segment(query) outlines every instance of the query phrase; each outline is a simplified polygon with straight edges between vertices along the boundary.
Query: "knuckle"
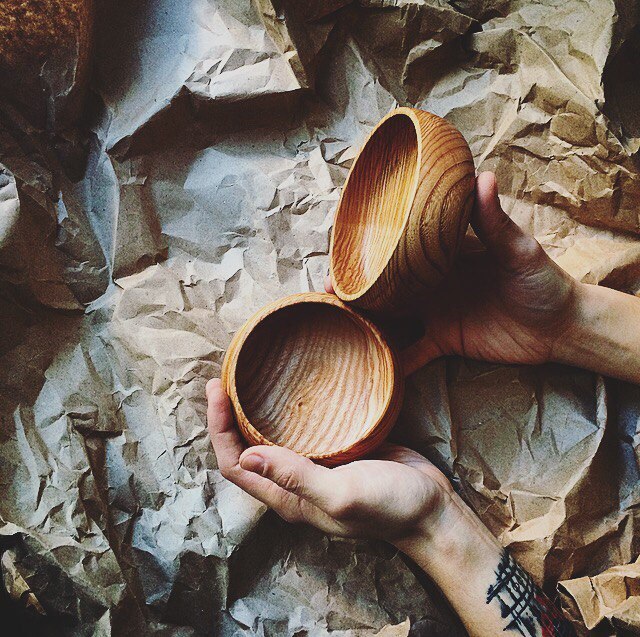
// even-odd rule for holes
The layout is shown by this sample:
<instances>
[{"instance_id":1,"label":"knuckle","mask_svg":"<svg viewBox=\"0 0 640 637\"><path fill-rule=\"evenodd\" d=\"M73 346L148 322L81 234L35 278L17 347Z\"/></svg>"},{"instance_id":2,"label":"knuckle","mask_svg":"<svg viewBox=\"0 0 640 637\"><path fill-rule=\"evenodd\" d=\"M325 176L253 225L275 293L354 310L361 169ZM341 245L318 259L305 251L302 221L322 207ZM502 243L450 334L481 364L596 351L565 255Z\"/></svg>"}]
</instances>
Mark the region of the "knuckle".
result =
<instances>
[{"instance_id":1,"label":"knuckle","mask_svg":"<svg viewBox=\"0 0 640 637\"><path fill-rule=\"evenodd\" d=\"M506 213L502 212L493 222L493 231L498 234L506 234L514 231L515 223Z\"/></svg>"},{"instance_id":2,"label":"knuckle","mask_svg":"<svg viewBox=\"0 0 640 637\"><path fill-rule=\"evenodd\" d=\"M544 253L542 246L532 236L522 233L517 239L515 243L515 249L523 255L531 257L541 257Z\"/></svg>"},{"instance_id":3,"label":"knuckle","mask_svg":"<svg viewBox=\"0 0 640 637\"><path fill-rule=\"evenodd\" d=\"M546 252L539 242L532 237L529 237L530 245L528 249L530 253L531 257L538 261L544 260L548 257Z\"/></svg>"},{"instance_id":4,"label":"knuckle","mask_svg":"<svg viewBox=\"0 0 640 637\"><path fill-rule=\"evenodd\" d=\"M303 484L301 476L292 468L289 468L282 471L277 482L285 490L298 495L303 489Z\"/></svg>"},{"instance_id":5,"label":"knuckle","mask_svg":"<svg viewBox=\"0 0 640 637\"><path fill-rule=\"evenodd\" d=\"M285 522L290 523L295 523L299 520L298 519L296 515L290 512L286 511L282 510L284 511L276 511L276 512L280 518L282 518Z\"/></svg>"}]
</instances>

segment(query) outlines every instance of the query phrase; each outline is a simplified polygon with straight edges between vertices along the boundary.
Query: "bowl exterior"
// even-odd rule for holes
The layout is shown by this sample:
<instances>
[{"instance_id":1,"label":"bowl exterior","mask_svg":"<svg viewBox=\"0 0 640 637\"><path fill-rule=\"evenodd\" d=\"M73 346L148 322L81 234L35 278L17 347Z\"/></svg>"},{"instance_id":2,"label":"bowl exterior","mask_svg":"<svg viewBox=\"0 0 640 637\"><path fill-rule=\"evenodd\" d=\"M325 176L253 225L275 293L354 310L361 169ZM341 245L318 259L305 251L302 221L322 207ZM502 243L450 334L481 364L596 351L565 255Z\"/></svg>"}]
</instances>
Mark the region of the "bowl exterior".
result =
<instances>
[{"instance_id":1,"label":"bowl exterior","mask_svg":"<svg viewBox=\"0 0 640 637\"><path fill-rule=\"evenodd\" d=\"M475 194L475 169L472 154L466 141L460 132L446 120L425 111L403 107L390 112L376 127L369 138L373 136L378 128L391 117L408 116L414 124L418 142L418 168L416 177L407 174L407 179L415 178L413 196L403 232L391 257L378 278L357 297L340 294L339 286L334 286L339 297L363 309L394 315L405 314L421 302L426 291L433 289L450 270L468 227Z\"/></svg>"},{"instance_id":2,"label":"bowl exterior","mask_svg":"<svg viewBox=\"0 0 640 637\"><path fill-rule=\"evenodd\" d=\"M251 423L246 416L239 401L235 378L238 360L242 347L253 330L268 316L283 308L300 303L328 303L343 310L364 327L385 347L391 359L393 372L392 387L389 400L382 416L359 440L345 448L326 454L302 453L304 455L325 466L335 466L348 463L371 452L385 440L395 423L399 414L404 394L404 378L398 356L394 349L386 340L378 328L369 320L342 302L334 295L312 292L288 296L262 308L247 321L234 336L225 355L222 366L222 382L231 402L237 425L243 437L249 446L258 445L273 445L274 443L264 437Z\"/></svg>"}]
</instances>

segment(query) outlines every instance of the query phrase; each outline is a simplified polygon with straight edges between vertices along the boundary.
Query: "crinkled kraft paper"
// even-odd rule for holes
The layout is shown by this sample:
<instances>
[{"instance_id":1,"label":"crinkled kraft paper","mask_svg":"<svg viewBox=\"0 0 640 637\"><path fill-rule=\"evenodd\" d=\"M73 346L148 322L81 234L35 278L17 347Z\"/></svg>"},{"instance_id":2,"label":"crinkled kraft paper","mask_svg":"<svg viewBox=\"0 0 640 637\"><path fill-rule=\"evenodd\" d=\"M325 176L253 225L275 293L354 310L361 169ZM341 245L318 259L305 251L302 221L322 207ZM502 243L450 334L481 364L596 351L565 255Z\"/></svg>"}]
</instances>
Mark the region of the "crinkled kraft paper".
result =
<instances>
[{"instance_id":1,"label":"crinkled kraft paper","mask_svg":"<svg viewBox=\"0 0 640 637\"><path fill-rule=\"evenodd\" d=\"M327 0L320 2L217 0L133 2L117 0L97 4L91 82L82 118L67 139L85 159L80 173L47 135L22 121L5 95L0 108L0 414L0 541L4 586L56 635L262 635L463 635L459 624L433 586L396 552L380 543L331 539L312 529L289 526L220 476L205 426L204 382L216 374L232 334L260 305L290 293L320 289L328 263L328 239L339 191L358 147L371 127L396 104L413 105L445 117L464 132L480 169L496 170L504 207L520 225L535 235L553 258L578 279L637 293L640 289L640 52L638 3L624 0L519 0ZM583 611L594 594L580 580L634 560L639 552L640 389L572 368L499 366L452 358L435 362L411 377L403 414L393 437L419 450L443 468L486 524L551 594L558 579ZM597 616L624 617L619 625L638 625L638 609L619 596L597 608ZM584 612L575 621L596 621Z\"/></svg>"},{"instance_id":2,"label":"crinkled kraft paper","mask_svg":"<svg viewBox=\"0 0 640 637\"><path fill-rule=\"evenodd\" d=\"M632 564L615 566L593 577L586 576L558 583L565 606L577 629L583 634L596 632L601 635L613 635L616 628L625 629L634 634L640 633L640 562L636 561Z\"/></svg>"}]
</instances>

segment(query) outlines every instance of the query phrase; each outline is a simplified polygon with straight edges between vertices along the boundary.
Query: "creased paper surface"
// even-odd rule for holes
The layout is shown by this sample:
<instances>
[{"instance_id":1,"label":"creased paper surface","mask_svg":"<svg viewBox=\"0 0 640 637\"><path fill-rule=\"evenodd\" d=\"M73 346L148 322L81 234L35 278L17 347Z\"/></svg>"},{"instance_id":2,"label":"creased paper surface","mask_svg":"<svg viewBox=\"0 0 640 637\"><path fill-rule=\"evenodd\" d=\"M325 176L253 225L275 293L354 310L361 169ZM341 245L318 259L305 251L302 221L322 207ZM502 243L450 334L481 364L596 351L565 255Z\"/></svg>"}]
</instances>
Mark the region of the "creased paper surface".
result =
<instances>
[{"instance_id":1,"label":"creased paper surface","mask_svg":"<svg viewBox=\"0 0 640 637\"><path fill-rule=\"evenodd\" d=\"M640 565L637 561L630 564L611 567L605 571L592 577L587 576L561 582L559 585L564 605L577 627L584 634L588 634L584 629L601 634L615 634L615 628L625 629L636 635L640 630Z\"/></svg>"},{"instance_id":2,"label":"creased paper surface","mask_svg":"<svg viewBox=\"0 0 640 637\"><path fill-rule=\"evenodd\" d=\"M328 263L328 239L339 191L359 146L372 126L396 104L413 105L446 117L466 135L479 169L496 170L504 207L571 274L587 282L640 292L640 106L638 2L378 0L316 2L224 0L97 2L92 72L84 115L62 145L20 114L5 94L0 100L0 487L0 528L4 587L42 611L56 635L407 635L464 635L438 592L386 545L328 538L313 530L288 526L219 475L205 426L204 382L216 374L233 332L261 305L289 293L320 289ZM559 579L580 610L571 616L582 625L591 621L581 583L638 557L640 389L555 365L528 368L450 359L435 362L411 377L400 422L392 435L436 461L495 534L551 593ZM636 626L640 620L631 596L617 596L597 611L613 626Z\"/></svg>"}]
</instances>

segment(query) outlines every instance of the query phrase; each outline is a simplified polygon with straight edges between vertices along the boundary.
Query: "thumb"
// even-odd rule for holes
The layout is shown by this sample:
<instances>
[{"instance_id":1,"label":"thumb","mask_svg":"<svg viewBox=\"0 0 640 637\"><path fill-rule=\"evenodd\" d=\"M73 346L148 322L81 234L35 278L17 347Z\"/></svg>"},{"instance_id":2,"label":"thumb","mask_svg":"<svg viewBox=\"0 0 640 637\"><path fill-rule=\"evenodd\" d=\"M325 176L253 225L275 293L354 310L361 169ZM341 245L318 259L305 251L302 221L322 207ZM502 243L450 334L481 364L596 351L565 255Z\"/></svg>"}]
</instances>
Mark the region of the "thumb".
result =
<instances>
[{"instance_id":1,"label":"thumb","mask_svg":"<svg viewBox=\"0 0 640 637\"><path fill-rule=\"evenodd\" d=\"M404 349L401 353L402 368L405 376L409 376L422 367L433 360L444 355L443 351L435 341L429 335L425 335L417 341Z\"/></svg>"},{"instance_id":2,"label":"thumb","mask_svg":"<svg viewBox=\"0 0 640 637\"><path fill-rule=\"evenodd\" d=\"M476 195L471 224L476 234L496 261L504 268L510 271L516 271L528 268L534 260L540 257L542 249L536 240L525 232L502 210L498 197L496 178L493 172L484 172L477 176Z\"/></svg>"},{"instance_id":3,"label":"thumb","mask_svg":"<svg viewBox=\"0 0 640 637\"><path fill-rule=\"evenodd\" d=\"M240 465L243 469L257 473L267 478L285 490L310 502L323 510L330 508L335 499L340 487L330 469L315 464L312 460L284 447L263 445L251 447L245 450L240 457Z\"/></svg>"}]
</instances>

